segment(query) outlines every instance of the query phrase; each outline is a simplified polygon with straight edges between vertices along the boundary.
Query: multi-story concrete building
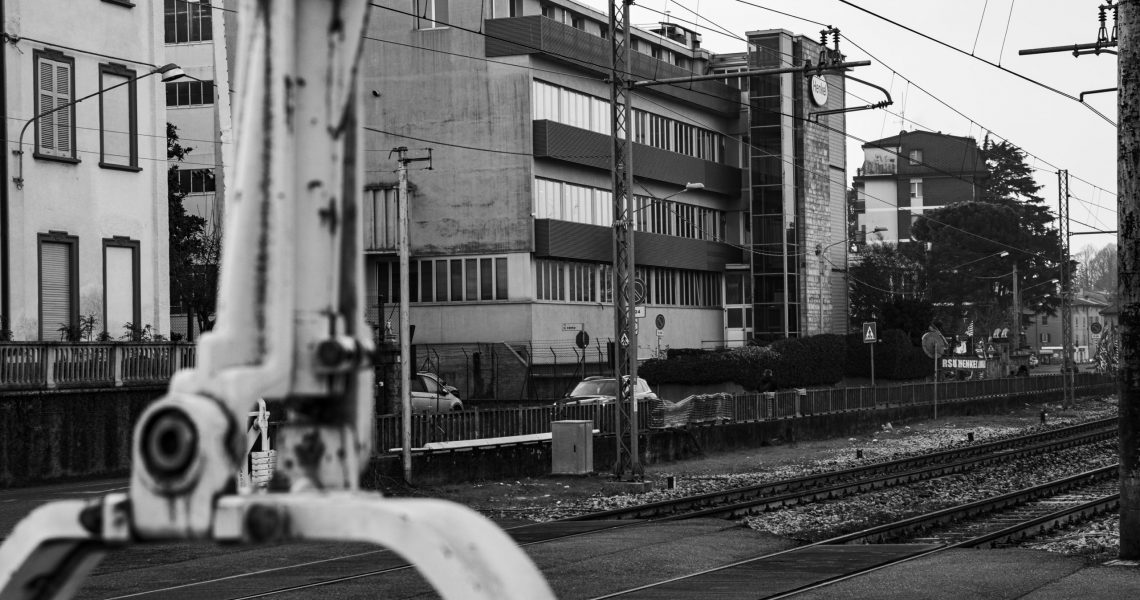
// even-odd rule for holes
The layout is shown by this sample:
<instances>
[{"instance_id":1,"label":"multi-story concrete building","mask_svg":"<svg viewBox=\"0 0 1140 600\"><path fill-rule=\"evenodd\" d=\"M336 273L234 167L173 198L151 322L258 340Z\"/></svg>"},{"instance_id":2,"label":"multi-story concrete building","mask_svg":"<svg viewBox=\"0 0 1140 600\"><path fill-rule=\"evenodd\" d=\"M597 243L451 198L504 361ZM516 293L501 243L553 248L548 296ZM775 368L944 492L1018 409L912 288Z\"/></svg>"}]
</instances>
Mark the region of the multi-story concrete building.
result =
<instances>
[{"instance_id":1,"label":"multi-story concrete building","mask_svg":"<svg viewBox=\"0 0 1140 600\"><path fill-rule=\"evenodd\" d=\"M118 339L128 324L168 333L167 231L164 79L177 71L159 71L166 63L162 44L163 14L158 3L115 0L76 2L69 0L7 0L0 5L5 41L0 46L1 111L7 116L0 205L0 320L15 340L57 340L79 327L80 317L95 317L93 333L104 331Z\"/></svg>"},{"instance_id":2,"label":"multi-story concrete building","mask_svg":"<svg viewBox=\"0 0 1140 600\"><path fill-rule=\"evenodd\" d=\"M178 184L185 196L182 203L188 213L205 219L208 235L220 235L221 217L224 206L226 176L225 161L232 152L233 143L229 65L232 58L237 34L235 12L226 6L237 4L231 0L202 0L195 2L180 0L164 0L164 18L162 35L167 59L181 66L188 77L165 85L166 120L177 128L180 145L192 150L182 161L171 161L178 168ZM191 340L197 337L197 325L175 296L172 301L171 329Z\"/></svg>"},{"instance_id":3,"label":"multi-story concrete building","mask_svg":"<svg viewBox=\"0 0 1140 600\"><path fill-rule=\"evenodd\" d=\"M433 149L432 170L411 170L411 317L417 345L505 341L530 343L537 361L550 349L572 347L581 329L598 341L613 338L612 286L613 253L608 69L610 46L606 14L569 0L458 2L424 0L414 14L401 1L387 0L374 7L364 52L363 83L368 198L368 275L376 321L383 327L394 320L398 289L395 236L396 167L391 148ZM633 31L633 77L647 80L725 72L726 80L637 87L632 102L635 243L638 289L647 317L641 321L637 355L648 358L664 347L709 348L743 344L750 340L846 331L846 295L842 279L831 272L845 267L843 116L811 113L844 106L842 76L826 75L815 82L801 74L770 75L742 81L733 72L818 61L817 43L782 30L748 33L751 51L718 57L701 47L698 33L665 22ZM690 182L704 185L679 194Z\"/></svg>"},{"instance_id":4,"label":"multi-story concrete building","mask_svg":"<svg viewBox=\"0 0 1140 600\"><path fill-rule=\"evenodd\" d=\"M856 207L859 228L870 232L882 227L882 232L869 241L896 243L909 242L912 223L924 211L957 202L979 199L982 184L988 173L974 138L922 131L904 131L897 135L863 144L864 162L854 178L853 186L857 194Z\"/></svg>"}]
</instances>

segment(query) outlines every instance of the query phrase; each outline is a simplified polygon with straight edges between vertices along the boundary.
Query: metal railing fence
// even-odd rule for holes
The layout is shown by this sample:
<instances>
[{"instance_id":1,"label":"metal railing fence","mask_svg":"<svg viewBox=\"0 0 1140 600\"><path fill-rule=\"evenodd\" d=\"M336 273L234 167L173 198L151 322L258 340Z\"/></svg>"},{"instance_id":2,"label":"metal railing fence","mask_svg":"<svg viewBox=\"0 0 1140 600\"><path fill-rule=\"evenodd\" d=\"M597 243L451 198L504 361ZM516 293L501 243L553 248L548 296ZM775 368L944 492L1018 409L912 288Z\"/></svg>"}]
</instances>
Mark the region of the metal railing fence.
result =
<instances>
[{"instance_id":1,"label":"metal railing fence","mask_svg":"<svg viewBox=\"0 0 1140 600\"><path fill-rule=\"evenodd\" d=\"M736 423L762 421L891 407L929 405L935 402L935 383L931 381L884 387L860 387L784 390L773 393L714 394L692 397L689 402L703 402L700 420L691 420L684 424ZM547 405L481 409L477 408L447 413L413 414L411 448L423 448L427 443L464 441L550 433L550 422L561 420L591 420L602 435L612 435L615 430L615 405L611 404L572 406ZM937 383L937 401L939 405L1004 396L1032 396L1044 393L1061 393L1062 377L1057 375ZM381 415L376 418L376 453L383 454L398 451L402 444L400 415ZM676 423L676 419L670 419L670 409L659 401L641 401L638 412L640 431ZM1086 394L1111 391L1117 382L1113 376L1079 372L1075 378L1076 392Z\"/></svg>"}]
</instances>

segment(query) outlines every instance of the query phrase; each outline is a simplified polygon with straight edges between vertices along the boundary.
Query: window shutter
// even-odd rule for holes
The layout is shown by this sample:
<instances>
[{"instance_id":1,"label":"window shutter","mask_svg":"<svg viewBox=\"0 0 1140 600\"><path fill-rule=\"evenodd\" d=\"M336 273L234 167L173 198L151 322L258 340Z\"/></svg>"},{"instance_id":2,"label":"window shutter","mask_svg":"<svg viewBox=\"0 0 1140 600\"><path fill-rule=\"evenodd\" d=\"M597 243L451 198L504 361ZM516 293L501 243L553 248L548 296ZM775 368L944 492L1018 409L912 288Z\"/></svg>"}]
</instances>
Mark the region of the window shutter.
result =
<instances>
[{"instance_id":1,"label":"window shutter","mask_svg":"<svg viewBox=\"0 0 1140 600\"><path fill-rule=\"evenodd\" d=\"M39 146L37 152L47 155L69 157L74 156L71 123L72 107L67 107L50 114L44 114L53 109L71 102L71 64L52 60L40 57L37 75L37 83L39 103L38 114L45 115L38 119Z\"/></svg>"},{"instance_id":2,"label":"window shutter","mask_svg":"<svg viewBox=\"0 0 1140 600\"><path fill-rule=\"evenodd\" d=\"M40 114L46 113L55 107L53 64L46 60L41 60L39 67L38 80L37 84L39 97L38 109ZM37 151L51 154L55 147L55 113L51 114L46 114L37 121L40 147Z\"/></svg>"},{"instance_id":3,"label":"window shutter","mask_svg":"<svg viewBox=\"0 0 1140 600\"><path fill-rule=\"evenodd\" d=\"M41 328L40 338L46 340L59 338L58 328L63 325L71 325L71 315L70 244L45 242L41 246Z\"/></svg>"}]
</instances>

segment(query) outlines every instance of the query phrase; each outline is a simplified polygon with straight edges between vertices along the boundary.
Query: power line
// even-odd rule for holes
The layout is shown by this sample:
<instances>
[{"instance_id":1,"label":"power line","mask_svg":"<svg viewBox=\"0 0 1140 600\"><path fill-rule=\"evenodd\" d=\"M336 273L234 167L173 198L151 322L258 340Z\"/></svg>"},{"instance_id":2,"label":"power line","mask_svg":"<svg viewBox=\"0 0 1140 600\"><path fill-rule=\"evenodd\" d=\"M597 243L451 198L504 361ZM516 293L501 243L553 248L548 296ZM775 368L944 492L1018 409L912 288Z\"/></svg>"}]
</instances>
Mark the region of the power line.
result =
<instances>
[{"instance_id":1,"label":"power line","mask_svg":"<svg viewBox=\"0 0 1140 600\"><path fill-rule=\"evenodd\" d=\"M1117 124L1109 118L1078 98L1039 81L972 54L924 33L853 3L848 0L837 0L842 3L935 43L953 51L960 53L1025 81L1043 88L1075 102L1085 107L1116 128Z\"/></svg>"}]
</instances>

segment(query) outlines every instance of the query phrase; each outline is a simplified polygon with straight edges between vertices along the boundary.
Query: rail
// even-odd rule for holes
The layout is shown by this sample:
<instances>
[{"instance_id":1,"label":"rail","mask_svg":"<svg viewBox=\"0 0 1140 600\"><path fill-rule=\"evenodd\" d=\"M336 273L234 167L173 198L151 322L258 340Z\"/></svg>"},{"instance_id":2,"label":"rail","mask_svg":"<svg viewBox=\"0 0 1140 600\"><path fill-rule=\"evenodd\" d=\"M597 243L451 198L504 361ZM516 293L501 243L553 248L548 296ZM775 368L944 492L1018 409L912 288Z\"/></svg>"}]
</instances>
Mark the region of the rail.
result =
<instances>
[{"instance_id":1,"label":"rail","mask_svg":"<svg viewBox=\"0 0 1140 600\"><path fill-rule=\"evenodd\" d=\"M41 389L55 389L93 386L98 387L112 387L165 384L177 369L192 367L195 363L196 353L194 344L171 342L111 342L79 343L57 342L7 342L0 344L0 390Z\"/></svg>"},{"instance_id":2,"label":"rail","mask_svg":"<svg viewBox=\"0 0 1140 600\"><path fill-rule=\"evenodd\" d=\"M666 426L756 422L826 414L932 404L934 396L934 382L921 382L887 387L861 387L783 390L767 395L761 393L713 394L686 399L691 403L705 403L701 410L693 410L688 421L681 424L670 418L670 407L659 401L642 401L638 409L639 430L645 431ZM610 403L579 406L548 405L482 409L476 408L444 413L419 413L412 416L411 448L422 448L428 443L518 436L551 432L551 422L562 420L591 420L602 435L612 435L615 429L615 406ZM938 383L937 402L943 404L1007 396L1032 397L1062 391L1062 376L1052 375ZM383 454L402 447L400 415L381 415L376 418L376 452ZM1077 393L1111 393L1116 383L1115 377L1090 373L1078 373L1074 383Z\"/></svg>"}]
</instances>

